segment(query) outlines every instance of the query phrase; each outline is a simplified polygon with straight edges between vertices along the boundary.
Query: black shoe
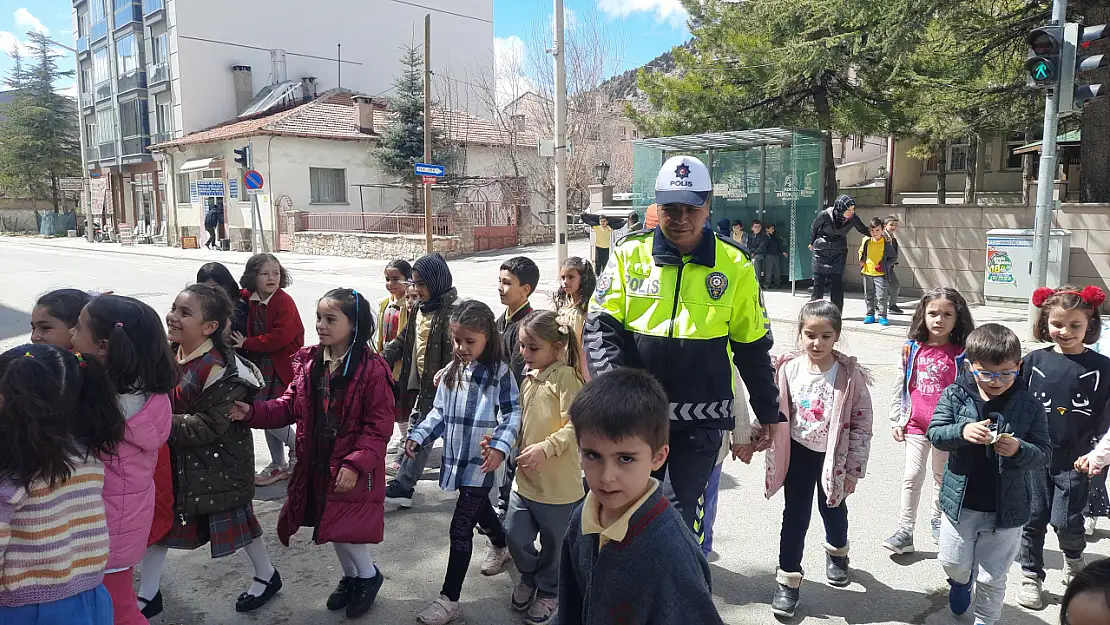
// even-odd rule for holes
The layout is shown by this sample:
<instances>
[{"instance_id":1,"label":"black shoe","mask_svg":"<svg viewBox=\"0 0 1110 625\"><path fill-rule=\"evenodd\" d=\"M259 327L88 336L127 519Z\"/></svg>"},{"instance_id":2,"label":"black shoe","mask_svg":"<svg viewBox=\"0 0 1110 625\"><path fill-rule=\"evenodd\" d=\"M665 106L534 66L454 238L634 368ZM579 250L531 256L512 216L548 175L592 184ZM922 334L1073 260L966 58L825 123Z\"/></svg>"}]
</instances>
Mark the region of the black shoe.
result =
<instances>
[{"instance_id":1,"label":"black shoe","mask_svg":"<svg viewBox=\"0 0 1110 625\"><path fill-rule=\"evenodd\" d=\"M774 596L771 605L772 612L778 616L788 618L793 618L800 601L800 588L793 588L784 584L779 584Z\"/></svg>"},{"instance_id":2,"label":"black shoe","mask_svg":"<svg viewBox=\"0 0 1110 625\"><path fill-rule=\"evenodd\" d=\"M163 611L163 599L160 590L152 599L148 600L141 597L137 597L138 601L142 602L145 604L140 611L143 616L148 619L155 617Z\"/></svg>"},{"instance_id":3,"label":"black shoe","mask_svg":"<svg viewBox=\"0 0 1110 625\"><path fill-rule=\"evenodd\" d=\"M344 576L340 581L336 588L328 598L326 605L327 609L331 611L335 611L345 608L348 604L353 589L356 582L356 578Z\"/></svg>"},{"instance_id":4,"label":"black shoe","mask_svg":"<svg viewBox=\"0 0 1110 625\"><path fill-rule=\"evenodd\" d=\"M346 617L351 618L358 618L370 610L384 581L384 577L379 568L375 577L369 579L359 578L355 581L346 610Z\"/></svg>"},{"instance_id":5,"label":"black shoe","mask_svg":"<svg viewBox=\"0 0 1110 625\"><path fill-rule=\"evenodd\" d=\"M399 506L403 508L411 508L413 504L414 489L406 489L394 480L388 483L385 495L385 503Z\"/></svg>"},{"instance_id":6,"label":"black shoe","mask_svg":"<svg viewBox=\"0 0 1110 625\"><path fill-rule=\"evenodd\" d=\"M826 554L827 558L826 573L828 583L835 587L844 587L850 585L849 572L849 560L847 556L834 556Z\"/></svg>"},{"instance_id":7,"label":"black shoe","mask_svg":"<svg viewBox=\"0 0 1110 625\"><path fill-rule=\"evenodd\" d=\"M904 310L899 307L891 304L888 308L889 312L893 314L905 314Z\"/></svg>"},{"instance_id":8,"label":"black shoe","mask_svg":"<svg viewBox=\"0 0 1110 625\"><path fill-rule=\"evenodd\" d=\"M237 599L236 606L236 611L241 613L250 612L264 606L282 587L282 582L279 572L275 569L269 581L266 581L255 577L254 581L261 583L266 587L262 595L258 596L251 595L246 592L242 593Z\"/></svg>"}]
</instances>

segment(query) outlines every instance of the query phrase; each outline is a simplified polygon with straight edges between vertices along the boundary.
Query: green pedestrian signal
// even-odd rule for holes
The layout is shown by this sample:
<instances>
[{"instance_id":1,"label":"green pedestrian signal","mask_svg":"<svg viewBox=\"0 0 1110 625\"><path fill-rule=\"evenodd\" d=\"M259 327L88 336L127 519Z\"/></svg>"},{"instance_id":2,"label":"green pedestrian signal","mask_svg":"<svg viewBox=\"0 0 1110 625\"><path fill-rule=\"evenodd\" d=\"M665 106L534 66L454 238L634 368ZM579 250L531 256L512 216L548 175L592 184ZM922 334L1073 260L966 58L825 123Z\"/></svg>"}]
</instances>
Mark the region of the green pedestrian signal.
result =
<instances>
[{"instance_id":1,"label":"green pedestrian signal","mask_svg":"<svg viewBox=\"0 0 1110 625\"><path fill-rule=\"evenodd\" d=\"M1027 62L1025 66L1028 86L1037 89L1056 88L1063 38L1063 28L1055 25L1048 25L1032 30L1025 39L1029 47Z\"/></svg>"}]
</instances>

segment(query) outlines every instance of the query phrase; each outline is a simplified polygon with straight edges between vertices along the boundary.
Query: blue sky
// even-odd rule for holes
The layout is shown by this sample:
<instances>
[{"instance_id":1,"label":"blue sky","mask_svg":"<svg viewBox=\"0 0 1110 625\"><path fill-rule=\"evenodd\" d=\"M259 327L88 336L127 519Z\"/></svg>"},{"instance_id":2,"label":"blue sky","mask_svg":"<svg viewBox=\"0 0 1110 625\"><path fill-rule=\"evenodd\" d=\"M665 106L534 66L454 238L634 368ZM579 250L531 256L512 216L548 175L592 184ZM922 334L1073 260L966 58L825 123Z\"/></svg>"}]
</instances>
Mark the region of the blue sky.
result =
<instances>
[{"instance_id":1,"label":"blue sky","mask_svg":"<svg viewBox=\"0 0 1110 625\"><path fill-rule=\"evenodd\" d=\"M33 30L43 33L67 46L73 47L72 19L71 15L72 3L65 0L0 0L0 61L0 75L6 76L12 66L12 59L7 53L15 47L26 45L26 33ZM58 51L67 55L59 60L59 67L65 71L74 68L74 59L71 52L63 50ZM72 93L73 80L67 79L59 83L57 87Z\"/></svg>"}]
</instances>

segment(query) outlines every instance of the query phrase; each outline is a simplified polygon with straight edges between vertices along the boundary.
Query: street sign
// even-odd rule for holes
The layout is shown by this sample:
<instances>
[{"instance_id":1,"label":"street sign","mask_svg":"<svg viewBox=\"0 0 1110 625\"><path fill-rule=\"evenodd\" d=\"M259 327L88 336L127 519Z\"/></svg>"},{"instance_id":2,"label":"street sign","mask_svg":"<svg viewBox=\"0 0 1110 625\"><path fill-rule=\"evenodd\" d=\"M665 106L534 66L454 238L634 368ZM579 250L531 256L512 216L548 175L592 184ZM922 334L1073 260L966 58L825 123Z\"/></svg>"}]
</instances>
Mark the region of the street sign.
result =
<instances>
[{"instance_id":1,"label":"street sign","mask_svg":"<svg viewBox=\"0 0 1110 625\"><path fill-rule=\"evenodd\" d=\"M261 190L264 186L264 179L261 173L254 169L245 171L243 178L245 187L248 191L255 190Z\"/></svg>"},{"instance_id":2,"label":"street sign","mask_svg":"<svg viewBox=\"0 0 1110 625\"><path fill-rule=\"evenodd\" d=\"M239 180L231 176L228 180L228 196L233 200L238 199L239 195Z\"/></svg>"},{"instance_id":3,"label":"street sign","mask_svg":"<svg viewBox=\"0 0 1110 625\"><path fill-rule=\"evenodd\" d=\"M224 197L225 193L224 182L222 179L201 179L196 181L197 197Z\"/></svg>"},{"instance_id":4,"label":"street sign","mask_svg":"<svg viewBox=\"0 0 1110 625\"><path fill-rule=\"evenodd\" d=\"M436 184L437 178L434 176L422 176L422 180L423 184Z\"/></svg>"},{"instance_id":5,"label":"street sign","mask_svg":"<svg viewBox=\"0 0 1110 625\"><path fill-rule=\"evenodd\" d=\"M414 174L427 177L445 177L445 166L432 164L416 163L414 166Z\"/></svg>"}]
</instances>

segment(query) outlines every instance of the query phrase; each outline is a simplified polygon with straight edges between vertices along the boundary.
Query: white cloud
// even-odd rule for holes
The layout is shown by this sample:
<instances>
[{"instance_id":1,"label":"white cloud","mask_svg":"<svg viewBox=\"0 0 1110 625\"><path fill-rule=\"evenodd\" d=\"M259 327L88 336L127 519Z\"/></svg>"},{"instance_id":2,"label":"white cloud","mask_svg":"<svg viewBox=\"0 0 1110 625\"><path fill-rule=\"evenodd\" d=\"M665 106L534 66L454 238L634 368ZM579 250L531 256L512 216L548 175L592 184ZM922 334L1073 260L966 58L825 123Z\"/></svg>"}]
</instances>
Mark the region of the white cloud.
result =
<instances>
[{"instance_id":1,"label":"white cloud","mask_svg":"<svg viewBox=\"0 0 1110 625\"><path fill-rule=\"evenodd\" d=\"M614 18L624 18L633 13L654 13L657 23L666 21L678 26L684 25L688 16L680 0L598 0L598 8L607 15Z\"/></svg>"},{"instance_id":2,"label":"white cloud","mask_svg":"<svg viewBox=\"0 0 1110 625\"><path fill-rule=\"evenodd\" d=\"M33 54L33 49L24 41L19 38L19 36L7 31L0 31L0 52L11 55L14 50L18 50L25 59Z\"/></svg>"},{"instance_id":3,"label":"white cloud","mask_svg":"<svg viewBox=\"0 0 1110 625\"><path fill-rule=\"evenodd\" d=\"M525 55L525 44L520 37L513 35L506 38L494 38L494 62L496 77L497 100L500 106L505 104L533 88L531 81L524 75Z\"/></svg>"},{"instance_id":4,"label":"white cloud","mask_svg":"<svg viewBox=\"0 0 1110 625\"><path fill-rule=\"evenodd\" d=\"M48 36L50 33L49 29L25 7L19 7L14 14L15 22L23 31L34 31Z\"/></svg>"},{"instance_id":5,"label":"white cloud","mask_svg":"<svg viewBox=\"0 0 1110 625\"><path fill-rule=\"evenodd\" d=\"M78 87L76 81L68 86L58 89L59 93L72 99L77 101L78 95Z\"/></svg>"}]
</instances>

